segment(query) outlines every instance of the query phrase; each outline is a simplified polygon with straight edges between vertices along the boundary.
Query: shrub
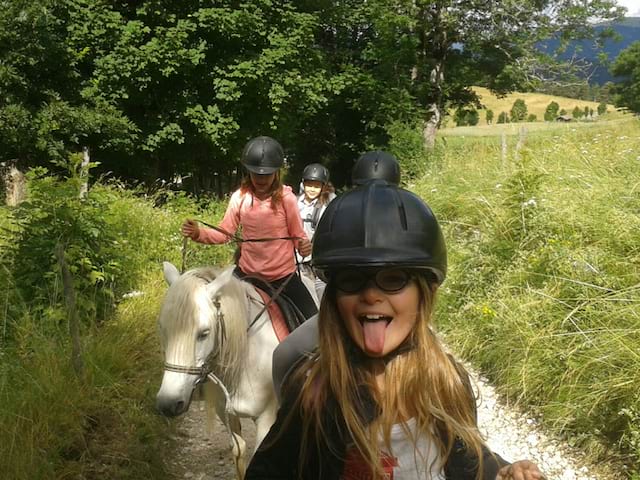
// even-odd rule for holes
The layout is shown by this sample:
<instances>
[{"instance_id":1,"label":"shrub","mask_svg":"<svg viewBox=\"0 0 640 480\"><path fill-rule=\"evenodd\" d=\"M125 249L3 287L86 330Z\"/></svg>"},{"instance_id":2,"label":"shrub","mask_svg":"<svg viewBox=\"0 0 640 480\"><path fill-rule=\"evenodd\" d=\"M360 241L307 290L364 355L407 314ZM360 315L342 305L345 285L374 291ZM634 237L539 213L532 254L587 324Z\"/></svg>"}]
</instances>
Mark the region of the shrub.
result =
<instances>
[{"instance_id":1,"label":"shrub","mask_svg":"<svg viewBox=\"0 0 640 480\"><path fill-rule=\"evenodd\" d=\"M549 104L546 108L544 115L544 120L547 121L553 121L557 118L559 110L559 105L557 102L553 101L549 103Z\"/></svg>"},{"instance_id":2,"label":"shrub","mask_svg":"<svg viewBox=\"0 0 640 480\"><path fill-rule=\"evenodd\" d=\"M493 123L494 113L491 109L487 110L485 115L486 121L487 124L491 124Z\"/></svg>"},{"instance_id":3,"label":"shrub","mask_svg":"<svg viewBox=\"0 0 640 480\"><path fill-rule=\"evenodd\" d=\"M512 122L520 122L525 120L527 116L527 107L525 101L522 99L516 99L511 109L510 113L510 117Z\"/></svg>"}]
</instances>

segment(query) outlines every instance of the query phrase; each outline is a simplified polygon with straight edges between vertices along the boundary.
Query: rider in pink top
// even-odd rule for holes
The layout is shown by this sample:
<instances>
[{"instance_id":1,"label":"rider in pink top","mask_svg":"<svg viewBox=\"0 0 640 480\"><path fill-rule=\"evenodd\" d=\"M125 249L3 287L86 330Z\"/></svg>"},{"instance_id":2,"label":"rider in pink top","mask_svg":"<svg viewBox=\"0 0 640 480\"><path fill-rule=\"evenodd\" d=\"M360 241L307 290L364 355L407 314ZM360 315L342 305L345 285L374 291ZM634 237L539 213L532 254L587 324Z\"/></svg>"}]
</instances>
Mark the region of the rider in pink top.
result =
<instances>
[{"instance_id":1,"label":"rider in pink top","mask_svg":"<svg viewBox=\"0 0 640 480\"><path fill-rule=\"evenodd\" d=\"M311 254L311 244L304 231L297 207L297 200L290 187L281 184L279 171L284 159L283 149L276 140L265 136L254 138L246 144L242 154L242 164L250 174L243 179L240 189L234 192L219 228L225 232L209 228L200 227L196 220L186 219L181 228L183 235L199 243L216 244L225 243L231 240L230 235L235 235L239 227L243 228L239 262L235 272L238 277L256 276L268 281L276 289L284 284L283 293L294 302L306 319L318 313L315 301L296 272L295 249L303 256ZM266 238L275 240L256 242L246 241Z\"/></svg>"},{"instance_id":2,"label":"rider in pink top","mask_svg":"<svg viewBox=\"0 0 640 480\"><path fill-rule=\"evenodd\" d=\"M261 200L249 191L238 190L233 193L223 219L219 227L228 232L236 232L242 224L242 239L250 239L291 237L298 237L302 240L307 240L298 211L297 199L289 186L283 185L282 190L282 199L274 209L271 197ZM270 281L280 279L294 272L296 268L292 240L275 240L263 242L247 242L242 244L239 266L244 273L252 275L257 274ZM228 242L230 238L223 233L210 228L200 228L198 237L190 237L199 243L216 244Z\"/></svg>"}]
</instances>

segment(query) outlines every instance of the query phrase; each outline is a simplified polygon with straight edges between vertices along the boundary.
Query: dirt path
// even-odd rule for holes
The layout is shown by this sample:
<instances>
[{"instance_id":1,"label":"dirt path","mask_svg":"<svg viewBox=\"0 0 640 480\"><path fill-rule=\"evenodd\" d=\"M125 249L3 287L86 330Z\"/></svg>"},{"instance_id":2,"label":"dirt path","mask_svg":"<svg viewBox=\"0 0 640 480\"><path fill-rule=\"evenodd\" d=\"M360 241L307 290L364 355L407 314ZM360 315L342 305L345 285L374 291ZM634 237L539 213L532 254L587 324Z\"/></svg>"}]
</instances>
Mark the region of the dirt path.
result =
<instances>
[{"instance_id":1,"label":"dirt path","mask_svg":"<svg viewBox=\"0 0 640 480\"><path fill-rule=\"evenodd\" d=\"M174 454L167 458L165 462L166 470L176 479L205 480L235 480L235 469L230 446L230 438L223 424L217 418L213 434L208 436L206 429L207 418L203 403L198 401L192 403L190 410L179 422L174 436L171 440L175 447ZM255 440L255 428L250 419L242 422L243 430L249 451L254 448Z\"/></svg>"},{"instance_id":2,"label":"dirt path","mask_svg":"<svg viewBox=\"0 0 640 480\"><path fill-rule=\"evenodd\" d=\"M526 458L535 461L546 474L549 480L616 480L624 478L622 474L609 471L601 466L596 467L585 464L579 451L543 433L535 420L512 409L502 403L491 386L481 377L476 377L481 399L478 411L480 429L486 437L490 447L509 461ZM214 433L210 438L206 432L206 413L201 402L194 402L190 410L181 420L176 429L175 437L171 441L175 447L174 453L166 461L166 470L176 479L209 480L235 480L235 471L231 455L229 437L223 425L217 419ZM248 447L252 450L255 442L255 429L251 421L243 421L243 429L247 434Z\"/></svg>"}]
</instances>

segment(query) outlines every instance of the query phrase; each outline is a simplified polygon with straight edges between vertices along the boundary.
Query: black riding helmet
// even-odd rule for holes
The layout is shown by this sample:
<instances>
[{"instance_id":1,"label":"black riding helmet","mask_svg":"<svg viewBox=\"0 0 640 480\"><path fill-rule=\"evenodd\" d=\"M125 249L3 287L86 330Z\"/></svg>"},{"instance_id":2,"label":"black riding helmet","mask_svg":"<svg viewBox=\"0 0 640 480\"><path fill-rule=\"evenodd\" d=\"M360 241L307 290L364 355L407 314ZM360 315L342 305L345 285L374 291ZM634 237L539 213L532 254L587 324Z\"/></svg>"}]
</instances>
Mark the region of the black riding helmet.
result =
<instances>
[{"instance_id":1,"label":"black riding helmet","mask_svg":"<svg viewBox=\"0 0 640 480\"><path fill-rule=\"evenodd\" d=\"M439 284L446 278L447 260L445 241L436 217L426 203L414 194L384 181L375 180L343 194L331 202L321 218L314 235L312 258L315 269L324 280L330 278L332 271L350 268L394 266L428 270L434 274Z\"/></svg>"},{"instance_id":2,"label":"black riding helmet","mask_svg":"<svg viewBox=\"0 0 640 480\"><path fill-rule=\"evenodd\" d=\"M308 165L307 165L303 171L302 178L303 180L319 181L324 184L328 183L329 179L329 172L327 168L322 165L318 163L313 163Z\"/></svg>"},{"instance_id":3,"label":"black riding helmet","mask_svg":"<svg viewBox=\"0 0 640 480\"><path fill-rule=\"evenodd\" d=\"M266 136L259 136L248 141L243 150L241 158L241 162L244 167L251 172L262 175L272 174L282 167L284 159L284 154L282 146L273 138Z\"/></svg>"},{"instance_id":4,"label":"black riding helmet","mask_svg":"<svg viewBox=\"0 0 640 480\"><path fill-rule=\"evenodd\" d=\"M361 155L356 162L352 170L352 184L358 186L374 179L384 180L395 185L399 185L400 181L400 168L399 163L395 156L387 152L381 151L370 151Z\"/></svg>"}]
</instances>

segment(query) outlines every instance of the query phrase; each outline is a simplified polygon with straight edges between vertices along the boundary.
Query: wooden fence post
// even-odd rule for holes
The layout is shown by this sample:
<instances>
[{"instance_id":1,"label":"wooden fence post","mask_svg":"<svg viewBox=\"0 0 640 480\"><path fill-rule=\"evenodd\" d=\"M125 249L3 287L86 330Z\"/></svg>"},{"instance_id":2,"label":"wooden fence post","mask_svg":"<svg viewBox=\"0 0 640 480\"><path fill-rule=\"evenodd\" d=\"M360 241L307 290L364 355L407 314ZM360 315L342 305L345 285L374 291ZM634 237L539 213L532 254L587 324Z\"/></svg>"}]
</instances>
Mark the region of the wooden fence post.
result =
<instances>
[{"instance_id":1,"label":"wooden fence post","mask_svg":"<svg viewBox=\"0 0 640 480\"><path fill-rule=\"evenodd\" d=\"M78 378L83 378L84 374L84 364L82 356L80 337L79 321L76 303L76 297L75 290L73 286L73 280L64 256L64 247L59 242L56 246L55 253L61 270L62 276L63 289L69 325L69 329L72 345L71 363Z\"/></svg>"}]
</instances>

